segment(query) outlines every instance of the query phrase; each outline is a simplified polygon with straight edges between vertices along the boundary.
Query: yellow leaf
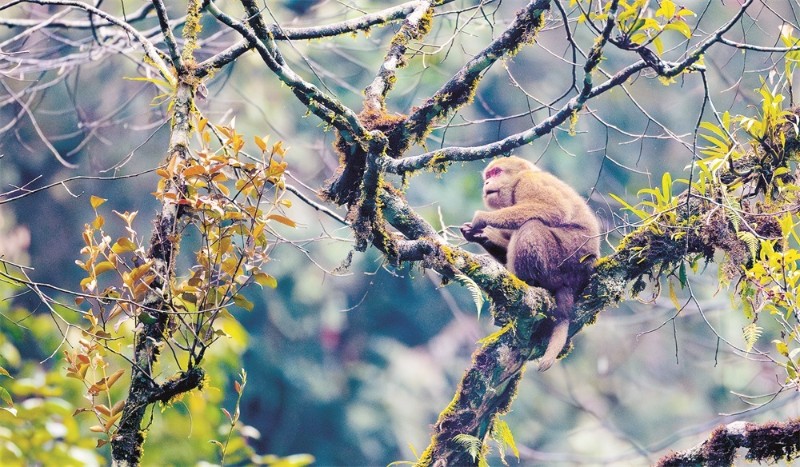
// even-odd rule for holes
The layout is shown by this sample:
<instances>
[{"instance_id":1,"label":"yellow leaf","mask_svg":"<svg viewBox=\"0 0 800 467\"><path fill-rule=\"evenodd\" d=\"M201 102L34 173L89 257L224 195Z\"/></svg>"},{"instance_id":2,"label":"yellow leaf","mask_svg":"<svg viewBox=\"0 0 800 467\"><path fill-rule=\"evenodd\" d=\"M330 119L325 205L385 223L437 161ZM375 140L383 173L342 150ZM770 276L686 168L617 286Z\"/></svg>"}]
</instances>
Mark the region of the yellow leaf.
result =
<instances>
[{"instance_id":1,"label":"yellow leaf","mask_svg":"<svg viewBox=\"0 0 800 467\"><path fill-rule=\"evenodd\" d=\"M263 152L267 151L266 150L266 141L260 137L255 135L254 139L256 144L260 149Z\"/></svg>"},{"instance_id":2,"label":"yellow leaf","mask_svg":"<svg viewBox=\"0 0 800 467\"><path fill-rule=\"evenodd\" d=\"M102 198L92 195L90 198L90 204L92 205L93 209L96 209L106 201L108 200L103 198Z\"/></svg>"},{"instance_id":3,"label":"yellow leaf","mask_svg":"<svg viewBox=\"0 0 800 467\"><path fill-rule=\"evenodd\" d=\"M117 269L115 265L109 261L104 261L99 263L94 266L94 272L96 276L108 271Z\"/></svg>"},{"instance_id":4,"label":"yellow leaf","mask_svg":"<svg viewBox=\"0 0 800 467\"><path fill-rule=\"evenodd\" d=\"M283 146L283 145L282 141L278 141L273 145L272 149L272 153L278 155L282 157L285 156L286 149Z\"/></svg>"},{"instance_id":5,"label":"yellow leaf","mask_svg":"<svg viewBox=\"0 0 800 467\"><path fill-rule=\"evenodd\" d=\"M224 195L228 197L230 196L230 190L226 185L219 183L221 184L215 184L215 185L220 192Z\"/></svg>"},{"instance_id":6,"label":"yellow leaf","mask_svg":"<svg viewBox=\"0 0 800 467\"><path fill-rule=\"evenodd\" d=\"M104 224L104 220L103 216L99 215L97 215L92 224L95 229L100 229Z\"/></svg>"},{"instance_id":7,"label":"yellow leaf","mask_svg":"<svg viewBox=\"0 0 800 467\"><path fill-rule=\"evenodd\" d=\"M111 409L112 415L114 415L121 412L124 407L125 401L125 399L118 401Z\"/></svg>"},{"instance_id":8,"label":"yellow leaf","mask_svg":"<svg viewBox=\"0 0 800 467\"><path fill-rule=\"evenodd\" d=\"M773 340L772 342L775 346L777 351L782 355L787 358L789 353L788 351L788 347L786 343L780 340Z\"/></svg>"},{"instance_id":9,"label":"yellow leaf","mask_svg":"<svg viewBox=\"0 0 800 467\"><path fill-rule=\"evenodd\" d=\"M277 281L274 277L262 272L253 273L253 277L256 282L262 286L269 287L275 289L277 286Z\"/></svg>"},{"instance_id":10,"label":"yellow leaf","mask_svg":"<svg viewBox=\"0 0 800 467\"><path fill-rule=\"evenodd\" d=\"M284 216L276 214L272 214L268 216L267 217L268 220L274 220L290 227L296 227L296 222Z\"/></svg>"},{"instance_id":11,"label":"yellow leaf","mask_svg":"<svg viewBox=\"0 0 800 467\"><path fill-rule=\"evenodd\" d=\"M97 411L103 415L108 416L112 415L110 409L106 406L102 404L99 404L94 406L95 410Z\"/></svg>"},{"instance_id":12,"label":"yellow leaf","mask_svg":"<svg viewBox=\"0 0 800 467\"><path fill-rule=\"evenodd\" d=\"M122 237L117 240L111 248L114 253L119 254L127 252L133 251L137 248L136 244L126 237Z\"/></svg>"},{"instance_id":13,"label":"yellow leaf","mask_svg":"<svg viewBox=\"0 0 800 467\"><path fill-rule=\"evenodd\" d=\"M668 280L669 290L669 295L670 299L677 310L681 310L681 306L676 294L674 286L672 280Z\"/></svg>"},{"instance_id":14,"label":"yellow leaf","mask_svg":"<svg viewBox=\"0 0 800 467\"><path fill-rule=\"evenodd\" d=\"M124 282L130 287L133 287L133 284L147 272L150 268L152 263L149 260L148 262L139 266L135 268L129 273L125 274L123 277Z\"/></svg>"},{"instance_id":15,"label":"yellow leaf","mask_svg":"<svg viewBox=\"0 0 800 467\"><path fill-rule=\"evenodd\" d=\"M254 304L248 300L243 296L239 294L235 294L232 298L235 304L240 307L248 311L252 311Z\"/></svg>"},{"instance_id":16,"label":"yellow leaf","mask_svg":"<svg viewBox=\"0 0 800 467\"><path fill-rule=\"evenodd\" d=\"M90 431L94 432L101 433L105 432L105 430L102 426L98 425L94 425L89 428Z\"/></svg>"},{"instance_id":17,"label":"yellow leaf","mask_svg":"<svg viewBox=\"0 0 800 467\"><path fill-rule=\"evenodd\" d=\"M121 418L122 414L123 413L118 413L107 420L104 426L105 430L105 431L109 431L115 422Z\"/></svg>"}]
</instances>

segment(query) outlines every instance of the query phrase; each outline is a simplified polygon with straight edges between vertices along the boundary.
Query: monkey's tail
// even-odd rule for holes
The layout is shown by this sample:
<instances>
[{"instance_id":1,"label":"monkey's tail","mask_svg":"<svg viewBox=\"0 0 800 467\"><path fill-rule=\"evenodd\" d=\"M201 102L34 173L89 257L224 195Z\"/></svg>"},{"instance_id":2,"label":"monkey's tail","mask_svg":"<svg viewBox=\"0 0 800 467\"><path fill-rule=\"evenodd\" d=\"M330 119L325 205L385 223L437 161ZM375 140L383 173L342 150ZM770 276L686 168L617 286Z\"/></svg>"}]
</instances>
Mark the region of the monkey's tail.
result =
<instances>
[{"instance_id":1,"label":"monkey's tail","mask_svg":"<svg viewBox=\"0 0 800 467\"><path fill-rule=\"evenodd\" d=\"M569 319L574 303L574 295L572 289L563 287L555 292L556 309L555 312L556 323L554 327L546 350L539 362L538 371L543 372L550 368L566 345L568 339L569 323Z\"/></svg>"},{"instance_id":2,"label":"monkey's tail","mask_svg":"<svg viewBox=\"0 0 800 467\"><path fill-rule=\"evenodd\" d=\"M569 320L561 320L555 325L546 350L539 362L538 369L539 373L545 371L551 367L560 353L566 345L568 337L569 325Z\"/></svg>"}]
</instances>

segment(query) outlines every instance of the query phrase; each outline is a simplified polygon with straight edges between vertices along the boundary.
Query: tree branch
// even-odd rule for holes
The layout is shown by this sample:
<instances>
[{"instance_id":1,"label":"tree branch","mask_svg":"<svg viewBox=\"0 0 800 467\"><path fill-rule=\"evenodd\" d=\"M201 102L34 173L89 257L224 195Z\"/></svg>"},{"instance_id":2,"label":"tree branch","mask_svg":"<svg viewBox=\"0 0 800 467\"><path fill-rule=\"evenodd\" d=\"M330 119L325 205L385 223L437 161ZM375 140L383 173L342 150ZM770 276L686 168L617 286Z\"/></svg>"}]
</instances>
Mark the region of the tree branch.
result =
<instances>
[{"instance_id":1,"label":"tree branch","mask_svg":"<svg viewBox=\"0 0 800 467\"><path fill-rule=\"evenodd\" d=\"M660 459L657 467L674 467L690 465L700 465L723 466L733 465L737 455L736 449L742 448L747 450L745 457L749 462L763 462L774 463L785 462L789 463L800 457L800 418L783 423L769 422L762 425L740 421L717 427L706 441L693 448L683 451L672 453Z\"/></svg>"}]
</instances>

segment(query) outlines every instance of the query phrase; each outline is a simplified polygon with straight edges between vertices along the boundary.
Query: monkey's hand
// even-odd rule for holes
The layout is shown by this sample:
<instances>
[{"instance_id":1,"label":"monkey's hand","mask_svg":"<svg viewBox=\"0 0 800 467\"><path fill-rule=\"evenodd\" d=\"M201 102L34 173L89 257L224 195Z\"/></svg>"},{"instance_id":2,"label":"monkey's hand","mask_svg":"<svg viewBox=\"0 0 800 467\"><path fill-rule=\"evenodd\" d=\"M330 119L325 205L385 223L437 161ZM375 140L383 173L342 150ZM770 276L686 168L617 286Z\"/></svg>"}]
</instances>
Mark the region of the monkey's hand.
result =
<instances>
[{"instance_id":1,"label":"monkey's hand","mask_svg":"<svg viewBox=\"0 0 800 467\"><path fill-rule=\"evenodd\" d=\"M482 233L484 229L488 224L487 218L489 215L489 213L482 211L476 211L473 218L471 222L469 223L472 229Z\"/></svg>"},{"instance_id":2,"label":"monkey's hand","mask_svg":"<svg viewBox=\"0 0 800 467\"><path fill-rule=\"evenodd\" d=\"M471 222L467 222L462 225L460 229L464 238L468 241L477 243L481 244L486 239L483 235L483 229L479 229L474 226Z\"/></svg>"}]
</instances>

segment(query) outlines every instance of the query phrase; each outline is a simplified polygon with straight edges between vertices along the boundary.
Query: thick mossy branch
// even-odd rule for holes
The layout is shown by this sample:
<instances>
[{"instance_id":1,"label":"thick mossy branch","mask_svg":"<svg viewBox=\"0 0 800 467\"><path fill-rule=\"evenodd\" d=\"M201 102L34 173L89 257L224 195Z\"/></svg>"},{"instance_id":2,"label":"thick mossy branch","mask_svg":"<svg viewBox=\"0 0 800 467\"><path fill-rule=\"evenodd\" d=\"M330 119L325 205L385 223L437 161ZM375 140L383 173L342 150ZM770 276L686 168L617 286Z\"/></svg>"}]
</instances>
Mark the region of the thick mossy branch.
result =
<instances>
[{"instance_id":1,"label":"thick mossy branch","mask_svg":"<svg viewBox=\"0 0 800 467\"><path fill-rule=\"evenodd\" d=\"M688 450L670 454L660 459L657 465L661 467L672 467L693 465L728 466L733 465L737 455L736 450L741 448L747 450L745 457L750 462L784 463L788 464L800 457L800 419L795 419L784 423L770 422L763 424L748 423L741 421L717 427L706 441L695 447Z\"/></svg>"}]
</instances>

